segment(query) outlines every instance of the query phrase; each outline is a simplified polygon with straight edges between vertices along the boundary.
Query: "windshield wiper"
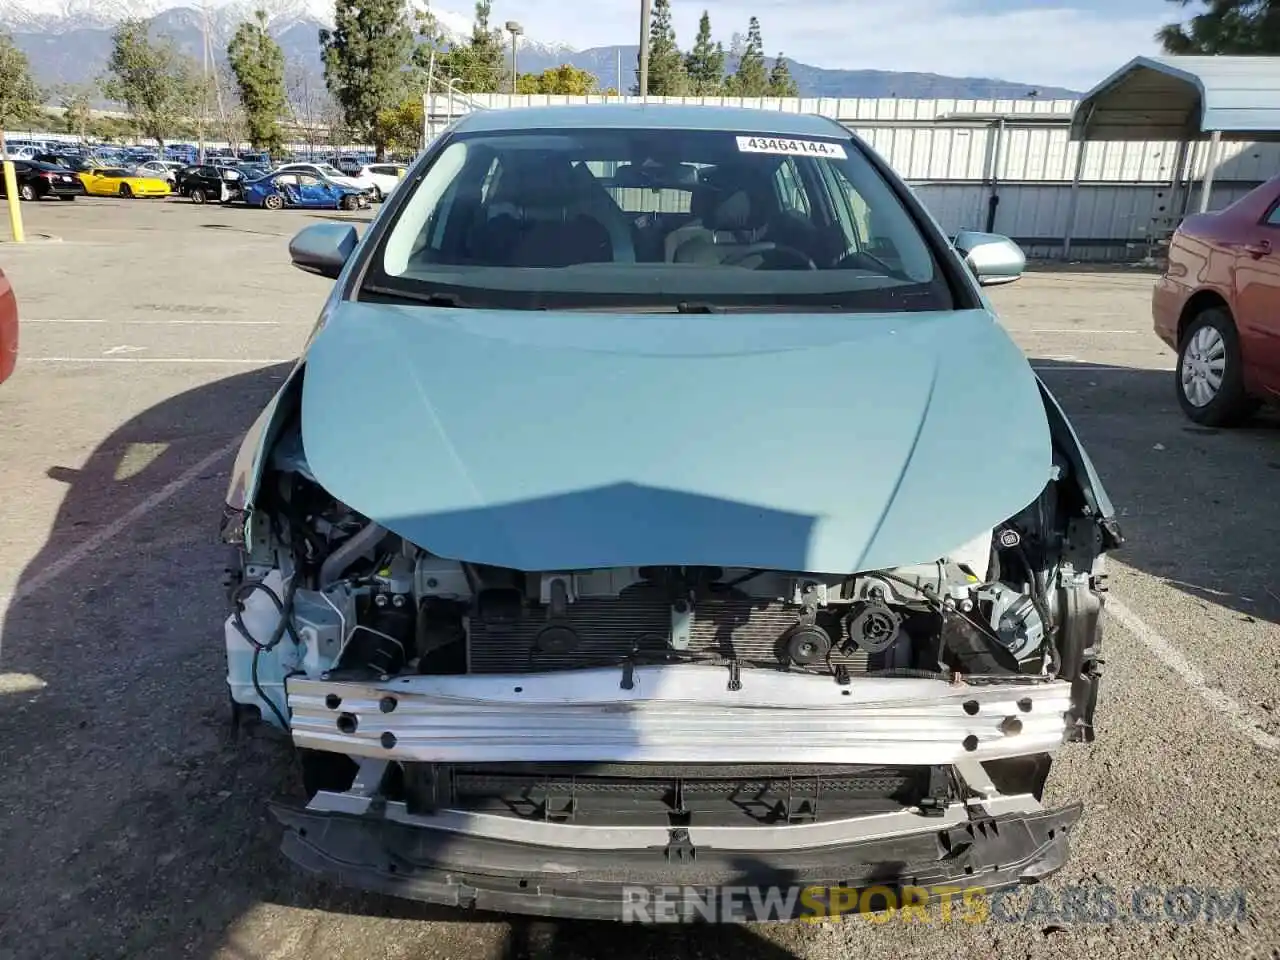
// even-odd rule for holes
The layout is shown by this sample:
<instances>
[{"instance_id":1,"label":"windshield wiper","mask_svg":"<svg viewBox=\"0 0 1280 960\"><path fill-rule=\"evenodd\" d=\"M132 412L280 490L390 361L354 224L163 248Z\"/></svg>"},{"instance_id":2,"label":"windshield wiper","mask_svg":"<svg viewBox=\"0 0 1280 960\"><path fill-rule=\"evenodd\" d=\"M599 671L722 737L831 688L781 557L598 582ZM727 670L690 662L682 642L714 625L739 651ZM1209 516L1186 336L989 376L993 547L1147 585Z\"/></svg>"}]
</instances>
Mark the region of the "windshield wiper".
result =
<instances>
[{"instance_id":1,"label":"windshield wiper","mask_svg":"<svg viewBox=\"0 0 1280 960\"><path fill-rule=\"evenodd\" d=\"M413 292L405 290L396 290L371 285L364 288L367 292L396 300L409 301L429 306L463 308L470 307L457 294L438 291Z\"/></svg>"},{"instance_id":2,"label":"windshield wiper","mask_svg":"<svg viewBox=\"0 0 1280 960\"><path fill-rule=\"evenodd\" d=\"M682 301L676 304L676 312L683 314L715 314L725 312L724 308L705 301Z\"/></svg>"}]
</instances>

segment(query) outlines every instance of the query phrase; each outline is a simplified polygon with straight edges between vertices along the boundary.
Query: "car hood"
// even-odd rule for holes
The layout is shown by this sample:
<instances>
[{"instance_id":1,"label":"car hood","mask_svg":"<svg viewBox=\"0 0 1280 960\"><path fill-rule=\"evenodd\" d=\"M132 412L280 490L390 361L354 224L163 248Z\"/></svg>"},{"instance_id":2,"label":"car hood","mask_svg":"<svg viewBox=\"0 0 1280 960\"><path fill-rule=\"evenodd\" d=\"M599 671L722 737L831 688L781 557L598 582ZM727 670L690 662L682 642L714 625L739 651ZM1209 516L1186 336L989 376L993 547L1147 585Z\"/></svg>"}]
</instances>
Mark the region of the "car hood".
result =
<instances>
[{"instance_id":1,"label":"car hood","mask_svg":"<svg viewBox=\"0 0 1280 960\"><path fill-rule=\"evenodd\" d=\"M935 560L1016 513L1040 494L1052 470L1050 431L1035 375L1020 350L986 310L888 315L640 315L484 311L343 302L335 308L307 348L301 406L302 442L312 474L333 496L399 535L440 556L525 570L657 565L710 565L842 573Z\"/></svg>"}]
</instances>

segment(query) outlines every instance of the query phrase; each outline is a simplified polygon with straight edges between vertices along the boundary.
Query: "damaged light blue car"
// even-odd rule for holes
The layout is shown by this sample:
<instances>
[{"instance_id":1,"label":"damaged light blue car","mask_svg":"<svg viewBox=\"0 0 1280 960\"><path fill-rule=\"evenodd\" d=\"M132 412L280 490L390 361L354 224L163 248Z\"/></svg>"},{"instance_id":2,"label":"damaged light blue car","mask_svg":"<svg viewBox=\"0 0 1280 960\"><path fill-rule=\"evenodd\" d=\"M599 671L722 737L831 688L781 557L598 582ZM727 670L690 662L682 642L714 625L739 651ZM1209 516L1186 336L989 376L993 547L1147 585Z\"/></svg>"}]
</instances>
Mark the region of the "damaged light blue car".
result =
<instances>
[{"instance_id":1,"label":"damaged light blue car","mask_svg":"<svg viewBox=\"0 0 1280 960\"><path fill-rule=\"evenodd\" d=\"M994 316L981 287L1016 280L1026 263L1016 243L985 233L946 238L910 191L866 145L829 118L750 110L662 105L598 105L473 112L438 137L360 238L350 223L308 226L290 244L295 265L336 282L299 363L246 437L230 484L224 534L236 551L225 636L232 705L284 730L301 758L308 802L274 807L289 859L340 882L420 900L537 915L621 918L624 887L939 885L991 888L1040 880L1061 867L1082 808L1041 805L1052 756L1065 744L1093 740L1107 553L1123 543L1111 503L1062 410Z\"/></svg>"}]
</instances>

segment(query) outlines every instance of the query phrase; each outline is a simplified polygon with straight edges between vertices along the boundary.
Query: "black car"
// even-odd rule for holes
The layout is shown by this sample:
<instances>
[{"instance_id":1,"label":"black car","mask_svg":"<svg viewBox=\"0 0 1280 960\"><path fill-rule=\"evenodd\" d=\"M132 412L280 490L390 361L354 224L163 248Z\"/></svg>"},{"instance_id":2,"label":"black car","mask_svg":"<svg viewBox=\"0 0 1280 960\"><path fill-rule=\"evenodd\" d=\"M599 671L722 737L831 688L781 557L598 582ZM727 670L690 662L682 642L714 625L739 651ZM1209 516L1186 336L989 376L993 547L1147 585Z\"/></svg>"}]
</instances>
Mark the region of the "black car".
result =
<instances>
[{"instance_id":1,"label":"black car","mask_svg":"<svg viewBox=\"0 0 1280 960\"><path fill-rule=\"evenodd\" d=\"M86 192L80 178L68 167L31 160L14 160L14 165L19 197L23 200L35 200L48 196L58 197L65 200L73 200ZM0 177L0 196L7 196L4 178Z\"/></svg>"},{"instance_id":2,"label":"black car","mask_svg":"<svg viewBox=\"0 0 1280 960\"><path fill-rule=\"evenodd\" d=\"M217 202L226 203L242 197L241 186L245 180L245 176L239 169L211 164L190 166L178 171L176 177L176 192L191 199L194 203Z\"/></svg>"}]
</instances>

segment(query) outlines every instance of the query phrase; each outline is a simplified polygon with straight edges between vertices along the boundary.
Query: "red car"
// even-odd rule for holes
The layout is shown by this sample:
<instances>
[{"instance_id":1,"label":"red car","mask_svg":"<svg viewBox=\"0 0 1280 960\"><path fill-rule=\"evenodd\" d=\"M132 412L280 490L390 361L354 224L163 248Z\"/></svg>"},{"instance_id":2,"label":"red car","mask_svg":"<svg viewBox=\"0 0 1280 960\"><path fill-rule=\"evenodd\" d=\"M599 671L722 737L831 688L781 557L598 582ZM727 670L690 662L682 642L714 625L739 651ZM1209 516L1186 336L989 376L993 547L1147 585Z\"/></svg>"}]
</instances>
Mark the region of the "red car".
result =
<instances>
[{"instance_id":1,"label":"red car","mask_svg":"<svg viewBox=\"0 0 1280 960\"><path fill-rule=\"evenodd\" d=\"M1197 423L1218 427L1232 426L1246 420L1263 401L1280 398L1280 177L1276 177L1219 212L1186 217L1171 239L1167 270L1158 280L1153 295L1154 329L1162 340L1178 351L1176 382L1179 402L1187 416Z\"/></svg>"},{"instance_id":2,"label":"red car","mask_svg":"<svg viewBox=\"0 0 1280 960\"><path fill-rule=\"evenodd\" d=\"M18 312L16 299L11 284L0 269L0 383L4 382L13 371L16 364L18 348Z\"/></svg>"}]
</instances>

